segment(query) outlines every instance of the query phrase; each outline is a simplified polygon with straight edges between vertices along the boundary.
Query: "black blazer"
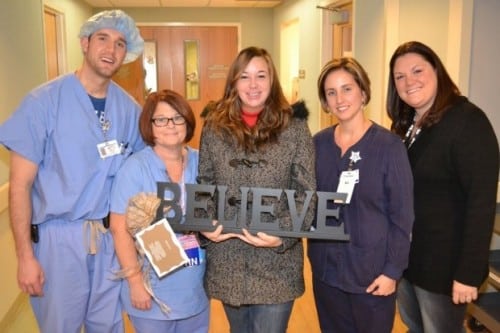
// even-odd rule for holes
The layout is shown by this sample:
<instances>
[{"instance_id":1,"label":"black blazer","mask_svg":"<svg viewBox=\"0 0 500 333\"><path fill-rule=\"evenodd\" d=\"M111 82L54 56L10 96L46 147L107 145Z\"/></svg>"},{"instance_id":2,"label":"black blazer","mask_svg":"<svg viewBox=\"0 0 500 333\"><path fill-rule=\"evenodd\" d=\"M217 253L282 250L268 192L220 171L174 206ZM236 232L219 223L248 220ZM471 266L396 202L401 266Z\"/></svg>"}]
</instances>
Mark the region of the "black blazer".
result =
<instances>
[{"instance_id":1,"label":"black blazer","mask_svg":"<svg viewBox=\"0 0 500 333\"><path fill-rule=\"evenodd\" d=\"M415 217L410 254L409 266L404 275L409 281L429 291L450 295L453 279L468 285L479 287L487 276L488 270L488 255L496 209L496 199L499 169L499 148L495 133L485 114L464 97L460 97L456 103L448 110L439 123L421 132L408 151L414 177Z\"/></svg>"}]
</instances>

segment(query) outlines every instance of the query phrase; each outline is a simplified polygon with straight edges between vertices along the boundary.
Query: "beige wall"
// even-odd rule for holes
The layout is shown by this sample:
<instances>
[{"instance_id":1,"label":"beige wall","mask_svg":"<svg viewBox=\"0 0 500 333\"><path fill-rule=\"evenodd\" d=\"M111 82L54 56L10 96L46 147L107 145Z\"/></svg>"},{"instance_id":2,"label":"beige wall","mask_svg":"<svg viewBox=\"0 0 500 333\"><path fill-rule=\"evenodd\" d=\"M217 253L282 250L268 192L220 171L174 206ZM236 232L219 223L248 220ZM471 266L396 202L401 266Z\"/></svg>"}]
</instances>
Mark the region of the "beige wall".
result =
<instances>
[{"instance_id":1,"label":"beige wall","mask_svg":"<svg viewBox=\"0 0 500 333\"><path fill-rule=\"evenodd\" d=\"M17 105L24 94L34 86L44 81L45 75L44 57L41 26L42 22L42 13L40 0L30 0L28 1L4 1L0 2L0 61L0 101L2 101L0 109L0 122L3 122ZM4 316L19 293L16 281L16 262L12 238L9 227L6 206L6 184L8 172L8 155L3 148L0 148L0 204L0 265L2 273L0 275L0 320Z\"/></svg>"},{"instance_id":2,"label":"beige wall","mask_svg":"<svg viewBox=\"0 0 500 333\"><path fill-rule=\"evenodd\" d=\"M0 275L0 321L9 309L20 292L17 286L16 277L17 266L13 240L8 221L8 216L6 207L7 199L7 192L8 186L5 184L0 186L0 265L2 273Z\"/></svg>"},{"instance_id":3,"label":"beige wall","mask_svg":"<svg viewBox=\"0 0 500 333\"><path fill-rule=\"evenodd\" d=\"M368 73L371 81L371 100L365 111L368 117L383 126L382 115L386 113L383 105L385 81L384 43L385 39L385 11L384 0L356 0L353 6L353 34L354 38L353 49L353 55L363 66Z\"/></svg>"},{"instance_id":4,"label":"beige wall","mask_svg":"<svg viewBox=\"0 0 500 333\"><path fill-rule=\"evenodd\" d=\"M353 56L357 58L368 72L372 85L372 99L366 111L370 119L387 127L390 125L385 113L385 96L388 73L388 63L393 51L400 43L410 40L419 40L431 46L440 56L461 89L466 92L468 87L473 4L473 0L422 0L418 1L408 0L354 0L353 17ZM322 25L322 14L317 5L325 6L339 1L333 0L289 0L283 5L276 8L274 19L274 42L276 54L279 54L280 36L279 30L282 23L296 19L300 20L300 43L299 68L306 70L306 78L299 81L300 96L305 100L311 112L309 125L313 133L319 130L319 103L317 102L316 81L322 66L321 55L323 51L321 43Z\"/></svg>"},{"instance_id":5,"label":"beige wall","mask_svg":"<svg viewBox=\"0 0 500 333\"><path fill-rule=\"evenodd\" d=\"M319 120L320 108L317 96L316 82L321 68L321 52L320 48L321 32L321 11L315 7L323 1L315 0L289 0L275 10L274 25L273 31L274 35L275 55L273 59L279 69L280 65L280 51L287 52L287 50L280 50L280 32L282 24L298 19L299 29L299 69L305 70L305 79L299 79L299 98L304 100L310 112L308 123L313 134L319 130Z\"/></svg>"},{"instance_id":6,"label":"beige wall","mask_svg":"<svg viewBox=\"0 0 500 333\"><path fill-rule=\"evenodd\" d=\"M0 1L0 99L1 103L0 112L0 122L3 122L17 105L24 94L33 86L43 82L45 75L41 26L42 22L41 5L39 0L31 0L27 1ZM7 181L8 154L0 147L0 185Z\"/></svg>"}]
</instances>

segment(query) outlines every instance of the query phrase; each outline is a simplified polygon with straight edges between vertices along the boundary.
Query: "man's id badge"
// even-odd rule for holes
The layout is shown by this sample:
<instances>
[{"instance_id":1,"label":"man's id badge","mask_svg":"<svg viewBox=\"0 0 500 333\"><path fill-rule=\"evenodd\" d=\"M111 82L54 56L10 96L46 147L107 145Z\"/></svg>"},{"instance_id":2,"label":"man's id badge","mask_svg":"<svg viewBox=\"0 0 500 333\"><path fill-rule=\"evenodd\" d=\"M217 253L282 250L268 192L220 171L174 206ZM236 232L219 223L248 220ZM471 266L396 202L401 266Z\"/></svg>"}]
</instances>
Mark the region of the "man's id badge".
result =
<instances>
[{"instance_id":1,"label":"man's id badge","mask_svg":"<svg viewBox=\"0 0 500 333\"><path fill-rule=\"evenodd\" d=\"M98 144L97 147L99 154L102 159L116 155L121 153L121 148L117 141L118 140L110 140Z\"/></svg>"},{"instance_id":2,"label":"man's id badge","mask_svg":"<svg viewBox=\"0 0 500 333\"><path fill-rule=\"evenodd\" d=\"M343 171L341 174L339 181L338 187L336 192L341 193L347 193L347 197L345 203L349 205L355 185L359 182L359 170L357 169L355 170Z\"/></svg>"}]
</instances>

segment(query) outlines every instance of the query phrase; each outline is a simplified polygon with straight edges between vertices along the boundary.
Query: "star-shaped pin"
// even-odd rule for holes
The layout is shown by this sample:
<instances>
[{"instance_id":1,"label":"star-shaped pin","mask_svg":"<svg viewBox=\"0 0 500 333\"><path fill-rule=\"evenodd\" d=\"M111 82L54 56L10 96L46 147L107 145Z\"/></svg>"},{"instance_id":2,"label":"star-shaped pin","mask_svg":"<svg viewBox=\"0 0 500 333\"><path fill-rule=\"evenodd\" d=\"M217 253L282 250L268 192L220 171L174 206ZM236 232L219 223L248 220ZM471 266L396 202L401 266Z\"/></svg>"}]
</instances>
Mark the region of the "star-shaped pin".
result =
<instances>
[{"instance_id":1,"label":"star-shaped pin","mask_svg":"<svg viewBox=\"0 0 500 333\"><path fill-rule=\"evenodd\" d=\"M351 151L350 161L353 161L351 162L356 163L358 161L362 159L360 155L360 152L359 151L355 152L356 151Z\"/></svg>"}]
</instances>

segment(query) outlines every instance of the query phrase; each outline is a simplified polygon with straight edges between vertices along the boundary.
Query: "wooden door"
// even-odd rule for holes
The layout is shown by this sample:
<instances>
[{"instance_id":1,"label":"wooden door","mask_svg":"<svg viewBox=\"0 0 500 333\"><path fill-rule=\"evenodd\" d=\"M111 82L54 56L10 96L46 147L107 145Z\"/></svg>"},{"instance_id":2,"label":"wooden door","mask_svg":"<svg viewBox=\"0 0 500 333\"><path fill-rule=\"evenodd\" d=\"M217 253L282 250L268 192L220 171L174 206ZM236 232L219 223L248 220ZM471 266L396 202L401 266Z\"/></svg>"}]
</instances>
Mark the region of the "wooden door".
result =
<instances>
[{"instance_id":1,"label":"wooden door","mask_svg":"<svg viewBox=\"0 0 500 333\"><path fill-rule=\"evenodd\" d=\"M143 61L141 56L133 62L122 65L118 72L113 76L113 80L129 93L141 106L143 105L145 100L146 94L146 90L144 82L144 76L145 74L143 66Z\"/></svg>"},{"instance_id":2,"label":"wooden door","mask_svg":"<svg viewBox=\"0 0 500 333\"><path fill-rule=\"evenodd\" d=\"M47 80L53 79L63 73L65 68L64 53L64 49L62 43L62 30L63 14L51 8L44 6L44 14L43 18L44 28L44 41L45 41Z\"/></svg>"},{"instance_id":3,"label":"wooden door","mask_svg":"<svg viewBox=\"0 0 500 333\"><path fill-rule=\"evenodd\" d=\"M164 89L171 89L186 97L186 82L187 78L185 52L184 47L185 41L198 41L198 69L197 78L199 86L199 98L187 99L196 116L196 128L193 138L188 144L198 149L202 125L200 114L209 101L221 99L228 70L238 51L238 27L234 26L141 26L139 28L145 41L156 43L157 91ZM117 82L123 86L123 81L131 80L138 75L142 75L141 79L142 83L141 90L132 94L131 89L138 86L137 83L125 88L133 95L140 95L144 88L144 71L134 71L126 67L138 65L132 63L121 69L117 75L124 71L128 72ZM140 97L135 97L141 103Z\"/></svg>"}]
</instances>

